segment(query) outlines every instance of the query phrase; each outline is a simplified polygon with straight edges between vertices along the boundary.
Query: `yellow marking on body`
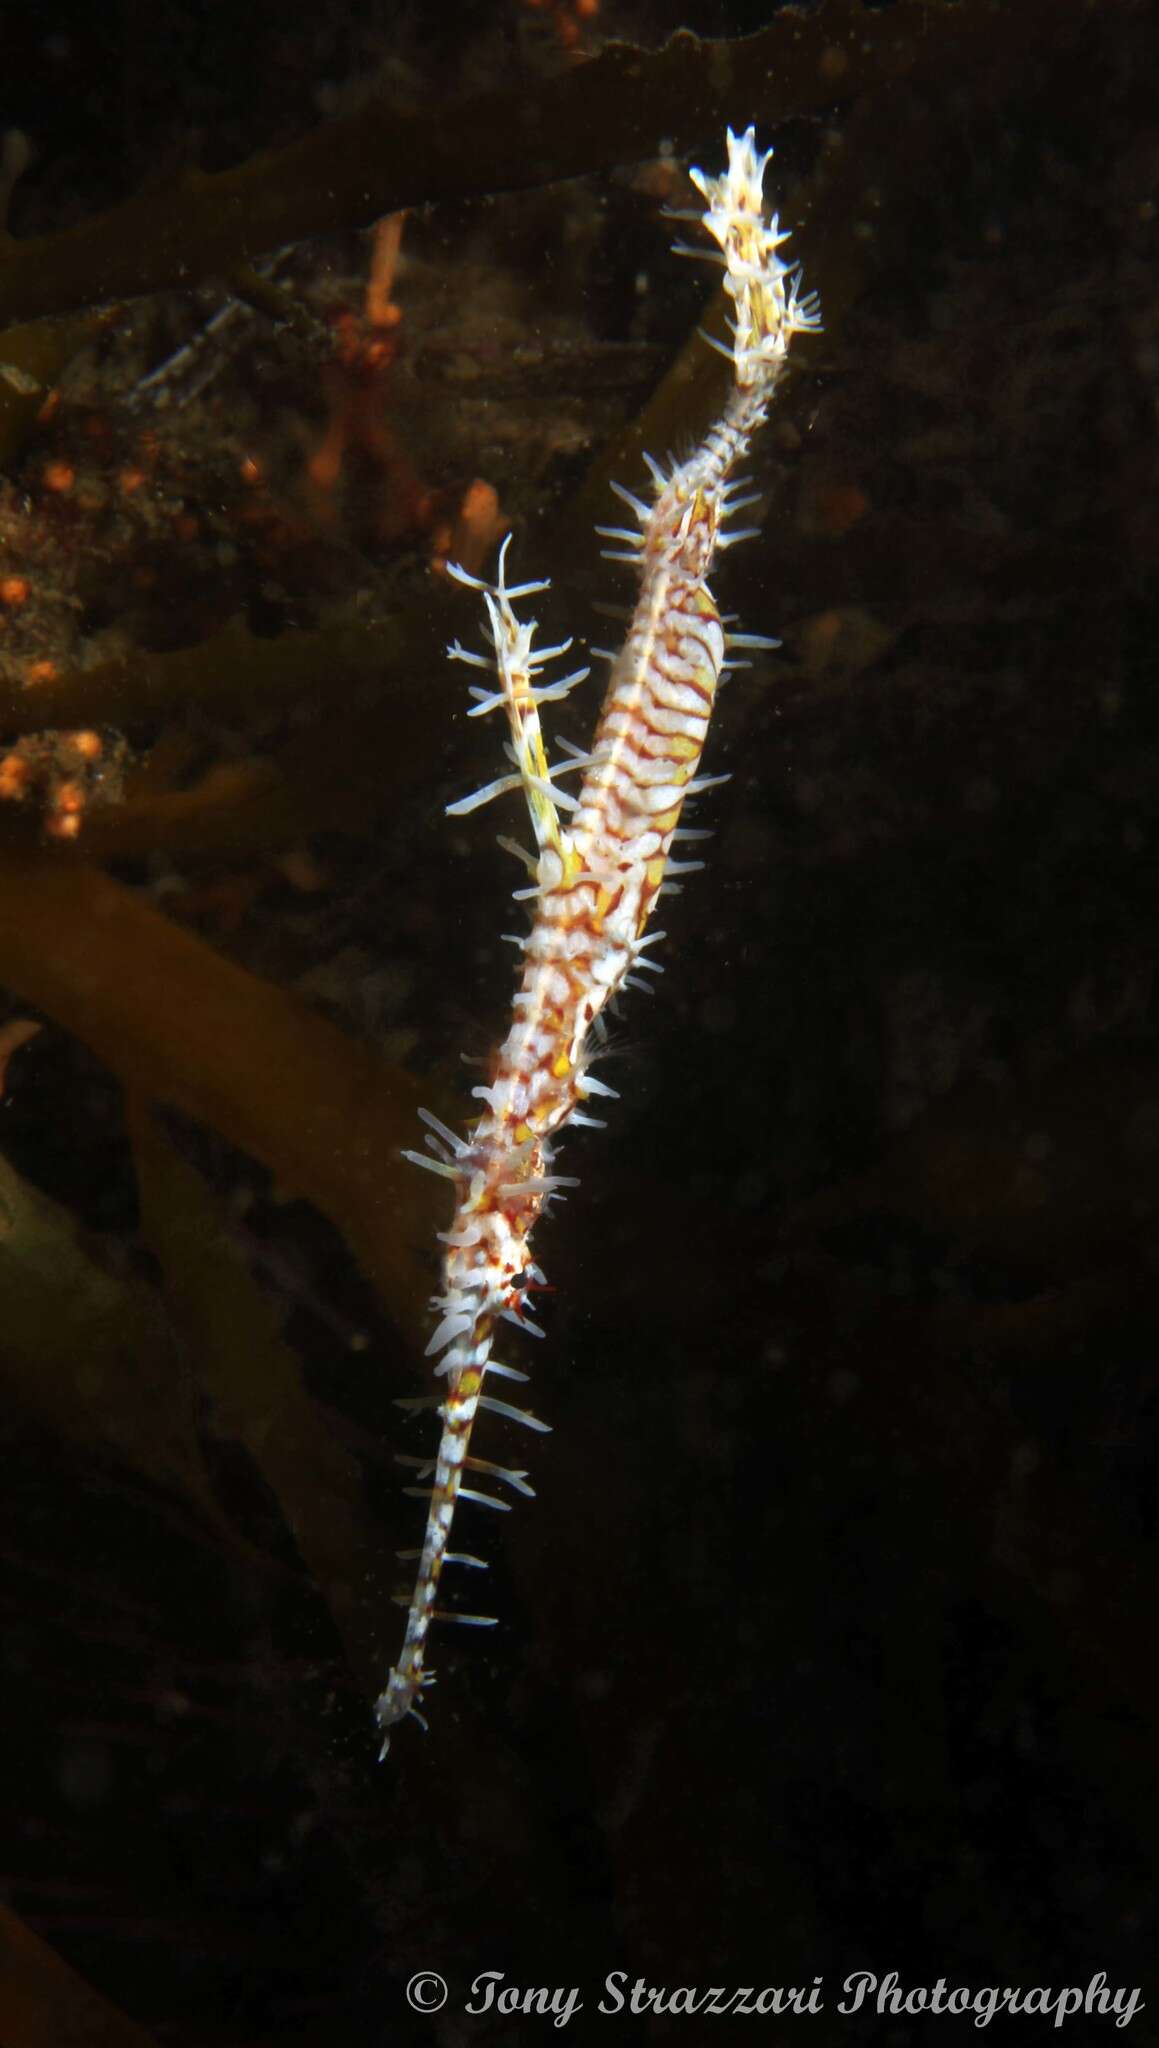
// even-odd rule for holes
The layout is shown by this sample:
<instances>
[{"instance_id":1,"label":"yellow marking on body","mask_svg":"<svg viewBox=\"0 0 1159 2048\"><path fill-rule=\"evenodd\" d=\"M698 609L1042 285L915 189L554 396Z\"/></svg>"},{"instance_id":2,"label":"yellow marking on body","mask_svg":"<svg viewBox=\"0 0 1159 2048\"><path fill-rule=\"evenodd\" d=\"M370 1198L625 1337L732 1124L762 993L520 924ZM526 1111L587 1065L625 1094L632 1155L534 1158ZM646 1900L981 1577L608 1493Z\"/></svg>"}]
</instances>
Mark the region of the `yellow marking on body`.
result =
<instances>
[{"instance_id":1,"label":"yellow marking on body","mask_svg":"<svg viewBox=\"0 0 1159 2048\"><path fill-rule=\"evenodd\" d=\"M702 749L700 742L686 735L674 735L670 741L670 759L691 763L698 759Z\"/></svg>"},{"instance_id":2,"label":"yellow marking on body","mask_svg":"<svg viewBox=\"0 0 1159 2048\"><path fill-rule=\"evenodd\" d=\"M551 1070L554 1078L561 1080L566 1078L571 1069L571 1062L567 1052L561 1052L554 1061Z\"/></svg>"}]
</instances>

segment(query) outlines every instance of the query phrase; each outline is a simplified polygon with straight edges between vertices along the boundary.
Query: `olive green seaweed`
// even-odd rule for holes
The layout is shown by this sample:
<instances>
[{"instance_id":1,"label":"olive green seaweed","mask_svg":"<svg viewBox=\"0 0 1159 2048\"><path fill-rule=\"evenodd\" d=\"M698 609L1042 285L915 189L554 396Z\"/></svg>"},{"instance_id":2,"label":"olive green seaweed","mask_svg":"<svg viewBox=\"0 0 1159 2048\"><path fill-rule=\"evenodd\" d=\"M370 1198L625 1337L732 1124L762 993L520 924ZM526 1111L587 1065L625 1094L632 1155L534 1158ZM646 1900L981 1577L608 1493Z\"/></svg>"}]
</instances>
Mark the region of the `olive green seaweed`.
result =
<instances>
[{"instance_id":1,"label":"olive green seaweed","mask_svg":"<svg viewBox=\"0 0 1159 2048\"><path fill-rule=\"evenodd\" d=\"M863 8L860 0L828 0L808 13L786 7L767 27L747 38L708 41L682 29L656 52L611 42L597 56L528 87L524 81L467 97L452 106L401 108L377 97L283 149L266 151L218 173L187 169L177 183L145 189L124 203L59 234L5 242L0 250L0 326L223 276L289 243L365 226L400 208L540 186L648 159L666 139L678 155L729 121L771 130L790 117L822 112L839 101L903 81L919 56L933 53L949 78L981 40L1007 63L1036 48L1046 28L1056 35L1060 16L1082 16L1081 0L1002 6L995 0L900 0L884 13Z\"/></svg>"}]
</instances>

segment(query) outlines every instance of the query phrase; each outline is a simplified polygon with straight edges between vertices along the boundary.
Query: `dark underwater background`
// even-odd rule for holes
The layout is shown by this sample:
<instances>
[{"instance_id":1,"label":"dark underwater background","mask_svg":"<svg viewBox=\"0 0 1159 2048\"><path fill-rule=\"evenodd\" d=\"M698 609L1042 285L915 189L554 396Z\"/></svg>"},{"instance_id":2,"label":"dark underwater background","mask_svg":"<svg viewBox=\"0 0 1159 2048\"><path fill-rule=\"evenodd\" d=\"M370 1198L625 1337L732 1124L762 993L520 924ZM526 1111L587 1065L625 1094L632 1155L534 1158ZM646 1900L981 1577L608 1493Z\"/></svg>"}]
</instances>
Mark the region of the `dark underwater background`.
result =
<instances>
[{"instance_id":1,"label":"dark underwater background","mask_svg":"<svg viewBox=\"0 0 1159 2048\"><path fill-rule=\"evenodd\" d=\"M523 2043L550 2015L466 2011L483 1971L518 1989L578 1987L569 2040L714 2041L743 2019L596 2011L608 1972L659 1988L822 1985L822 2012L747 2021L767 2038L922 2048L974 2032L971 2016L837 2007L853 1971L916 1987L1138 1987L1131 2042L1159 2042L1156 1480L1159 1469L1159 889L1159 29L1139 0L821 0L820 6L338 1L36 7L0 11L0 117L9 236L0 247L0 1659L0 2044L5 2048ZM483 569L505 529L549 638L613 643L631 578L598 556L611 476L640 491L643 455L687 451L720 401L712 273L667 253L688 162L719 169L726 123L776 147L767 181L826 324L802 342L753 465L761 535L725 559L715 588L747 631L782 637L724 690L709 741L706 864L664 908L663 978L613 1020L602 1076L623 1098L560 1151L582 1184L539 1234L547 1341L511 1340L550 1438L484 1420L479 1453L528 1467L538 1498L455 1534L488 1557L492 1632L444 1631L427 1736L407 1726L381 1766L370 1708L398 1646L419 1511L394 1460L434 1441L393 1403L419 1394L443 1190L400 1162L423 1106L460 1121L510 1001L516 804L449 821L444 804L504 769L494 722L474 726L447 640L479 645L477 607L444 576L448 554ZM549 726L582 747L598 707L598 666ZM1001 2041L1056 2038L1050 2015L994 2018ZM1115 2022L1085 2011L1056 2030L1086 2048ZM407 2003L418 1972L446 1980L438 2013Z\"/></svg>"}]
</instances>

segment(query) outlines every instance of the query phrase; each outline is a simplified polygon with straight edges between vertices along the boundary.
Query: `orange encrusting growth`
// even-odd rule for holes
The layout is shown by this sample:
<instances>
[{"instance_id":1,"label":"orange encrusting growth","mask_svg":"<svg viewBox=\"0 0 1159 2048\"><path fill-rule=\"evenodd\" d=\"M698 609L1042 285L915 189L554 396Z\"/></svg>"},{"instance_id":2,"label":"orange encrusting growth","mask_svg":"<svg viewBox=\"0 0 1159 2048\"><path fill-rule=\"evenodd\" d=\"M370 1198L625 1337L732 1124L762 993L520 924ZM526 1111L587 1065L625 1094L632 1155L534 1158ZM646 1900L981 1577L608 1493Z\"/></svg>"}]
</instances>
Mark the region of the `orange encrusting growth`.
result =
<instances>
[{"instance_id":1,"label":"orange encrusting growth","mask_svg":"<svg viewBox=\"0 0 1159 2048\"><path fill-rule=\"evenodd\" d=\"M544 684L538 672L565 648L535 650L533 624L519 621L513 604L544 585L507 586L505 542L494 586L452 570L484 597L492 657L451 649L452 656L487 671L499 688L475 688L474 716L505 709L515 770L450 809L458 815L510 789L523 788L538 849L532 869L534 911L512 1023L486 1086L475 1089L485 1108L468 1139L427 1118L433 1155L407 1155L455 1183L453 1228L446 1233L439 1321L428 1346L445 1384L438 1455L424 1469L428 1515L402 1651L376 1707L385 1755L392 1725L417 1710L418 1695L433 1677L424 1667L426 1637L435 1618L486 1623L488 1617L443 1612L435 1605L444 1563L479 1566L479 1559L447 1549L458 1499L506 1509L509 1503L464 1484L464 1475L485 1474L527 1494L526 1475L470 1456L471 1429L481 1407L542 1430L546 1425L484 1392L488 1377L527 1378L491 1356L496 1322L504 1317L540 1335L526 1315L526 1294L543 1280L529 1256L530 1232L564 1180L552 1172L552 1138L566 1123L593 1122L584 1109L591 1096L613 1094L590 1073L592 1029L605 1006L648 963L646 927L665 878L687 866L669 859L685 798L712 784L696 775L728 646L769 644L725 633L706 579L717 549L742 536L721 527L738 504L727 478L761 422L793 332L818 324L815 308L797 297L796 273L779 261L777 219L766 225L760 208L763 169L750 130L739 140L729 133L729 170L717 181L691 174L709 203L704 220L724 250L725 285L736 305L734 388L722 416L690 459L667 475L651 464L657 493L650 507L620 491L639 521L639 531L608 530L640 568L641 589L624 647L615 661L590 754L549 765L539 720L540 704L567 695L587 670ZM555 778L569 770L583 775L578 796L566 795Z\"/></svg>"}]
</instances>

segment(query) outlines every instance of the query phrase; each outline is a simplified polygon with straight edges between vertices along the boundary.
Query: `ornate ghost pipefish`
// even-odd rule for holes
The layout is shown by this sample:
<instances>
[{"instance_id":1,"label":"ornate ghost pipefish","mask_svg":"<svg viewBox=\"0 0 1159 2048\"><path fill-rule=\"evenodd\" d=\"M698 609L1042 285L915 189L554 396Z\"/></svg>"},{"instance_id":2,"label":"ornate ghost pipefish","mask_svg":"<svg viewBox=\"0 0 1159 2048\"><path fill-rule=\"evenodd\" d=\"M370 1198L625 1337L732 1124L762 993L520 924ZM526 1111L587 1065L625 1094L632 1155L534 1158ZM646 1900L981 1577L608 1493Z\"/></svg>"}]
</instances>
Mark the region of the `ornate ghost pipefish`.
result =
<instances>
[{"instance_id":1,"label":"ornate ghost pipefish","mask_svg":"<svg viewBox=\"0 0 1159 2048\"><path fill-rule=\"evenodd\" d=\"M549 763L539 707L564 696L589 673L585 668L547 682L541 672L570 647L535 648L535 621L520 621L513 607L548 584L508 585L504 541L494 584L451 569L459 581L482 593L490 655L450 648L452 657L488 672L490 687L473 686L473 717L505 710L514 770L447 809L459 816L509 790L523 789L538 852L526 857L533 885L516 893L533 907L510 1029L493 1062L491 1081L473 1090L484 1110L469 1136L460 1137L426 1112L428 1152L405 1156L450 1180L456 1193L428 1355L439 1354L441 1436L435 1460L412 1460L433 1483L412 1488L429 1502L416 1574L402 1650L375 1708L386 1755L391 1727L408 1715L423 1721L416 1701L435 1676L424 1665L428 1631L435 1619L491 1625L491 1618L443 1610L436 1603L444 1564L481 1568L481 1559L448 1548L459 1500L505 1510L509 1503L474 1486L479 1475L530 1494L526 1475L471 1456L472 1427L481 1408L542 1431L538 1419L484 1391L491 1377L523 1381L527 1375L493 1357L496 1324L504 1319L541 1335L526 1313L526 1293L544 1281L528 1250L535 1222L560 1189L575 1183L553 1172L554 1141L565 1125L596 1122L585 1110L592 1097L615 1094L591 1072L593 1027L608 1002L651 964L644 951L664 935L645 931L665 879L704 864L671 860L673 842L708 836L679 829L684 800L729 778L701 777L699 767L718 685L732 651L777 643L725 631L707 580L716 553L748 535L723 523L752 500L728 480L763 422L794 334L820 326L816 298L800 296L800 272L777 254L787 235L763 213L762 178L771 153L757 154L752 127L741 138L727 132L728 166L718 179L690 172L707 205L696 215L718 244L733 315L731 348L712 342L733 366L733 385L723 411L688 460L668 470L646 457L654 488L650 505L614 485L638 523L638 529L600 529L638 569L641 587L624 645L615 660L590 752ZM578 795L559 788L561 774L580 774Z\"/></svg>"}]
</instances>

